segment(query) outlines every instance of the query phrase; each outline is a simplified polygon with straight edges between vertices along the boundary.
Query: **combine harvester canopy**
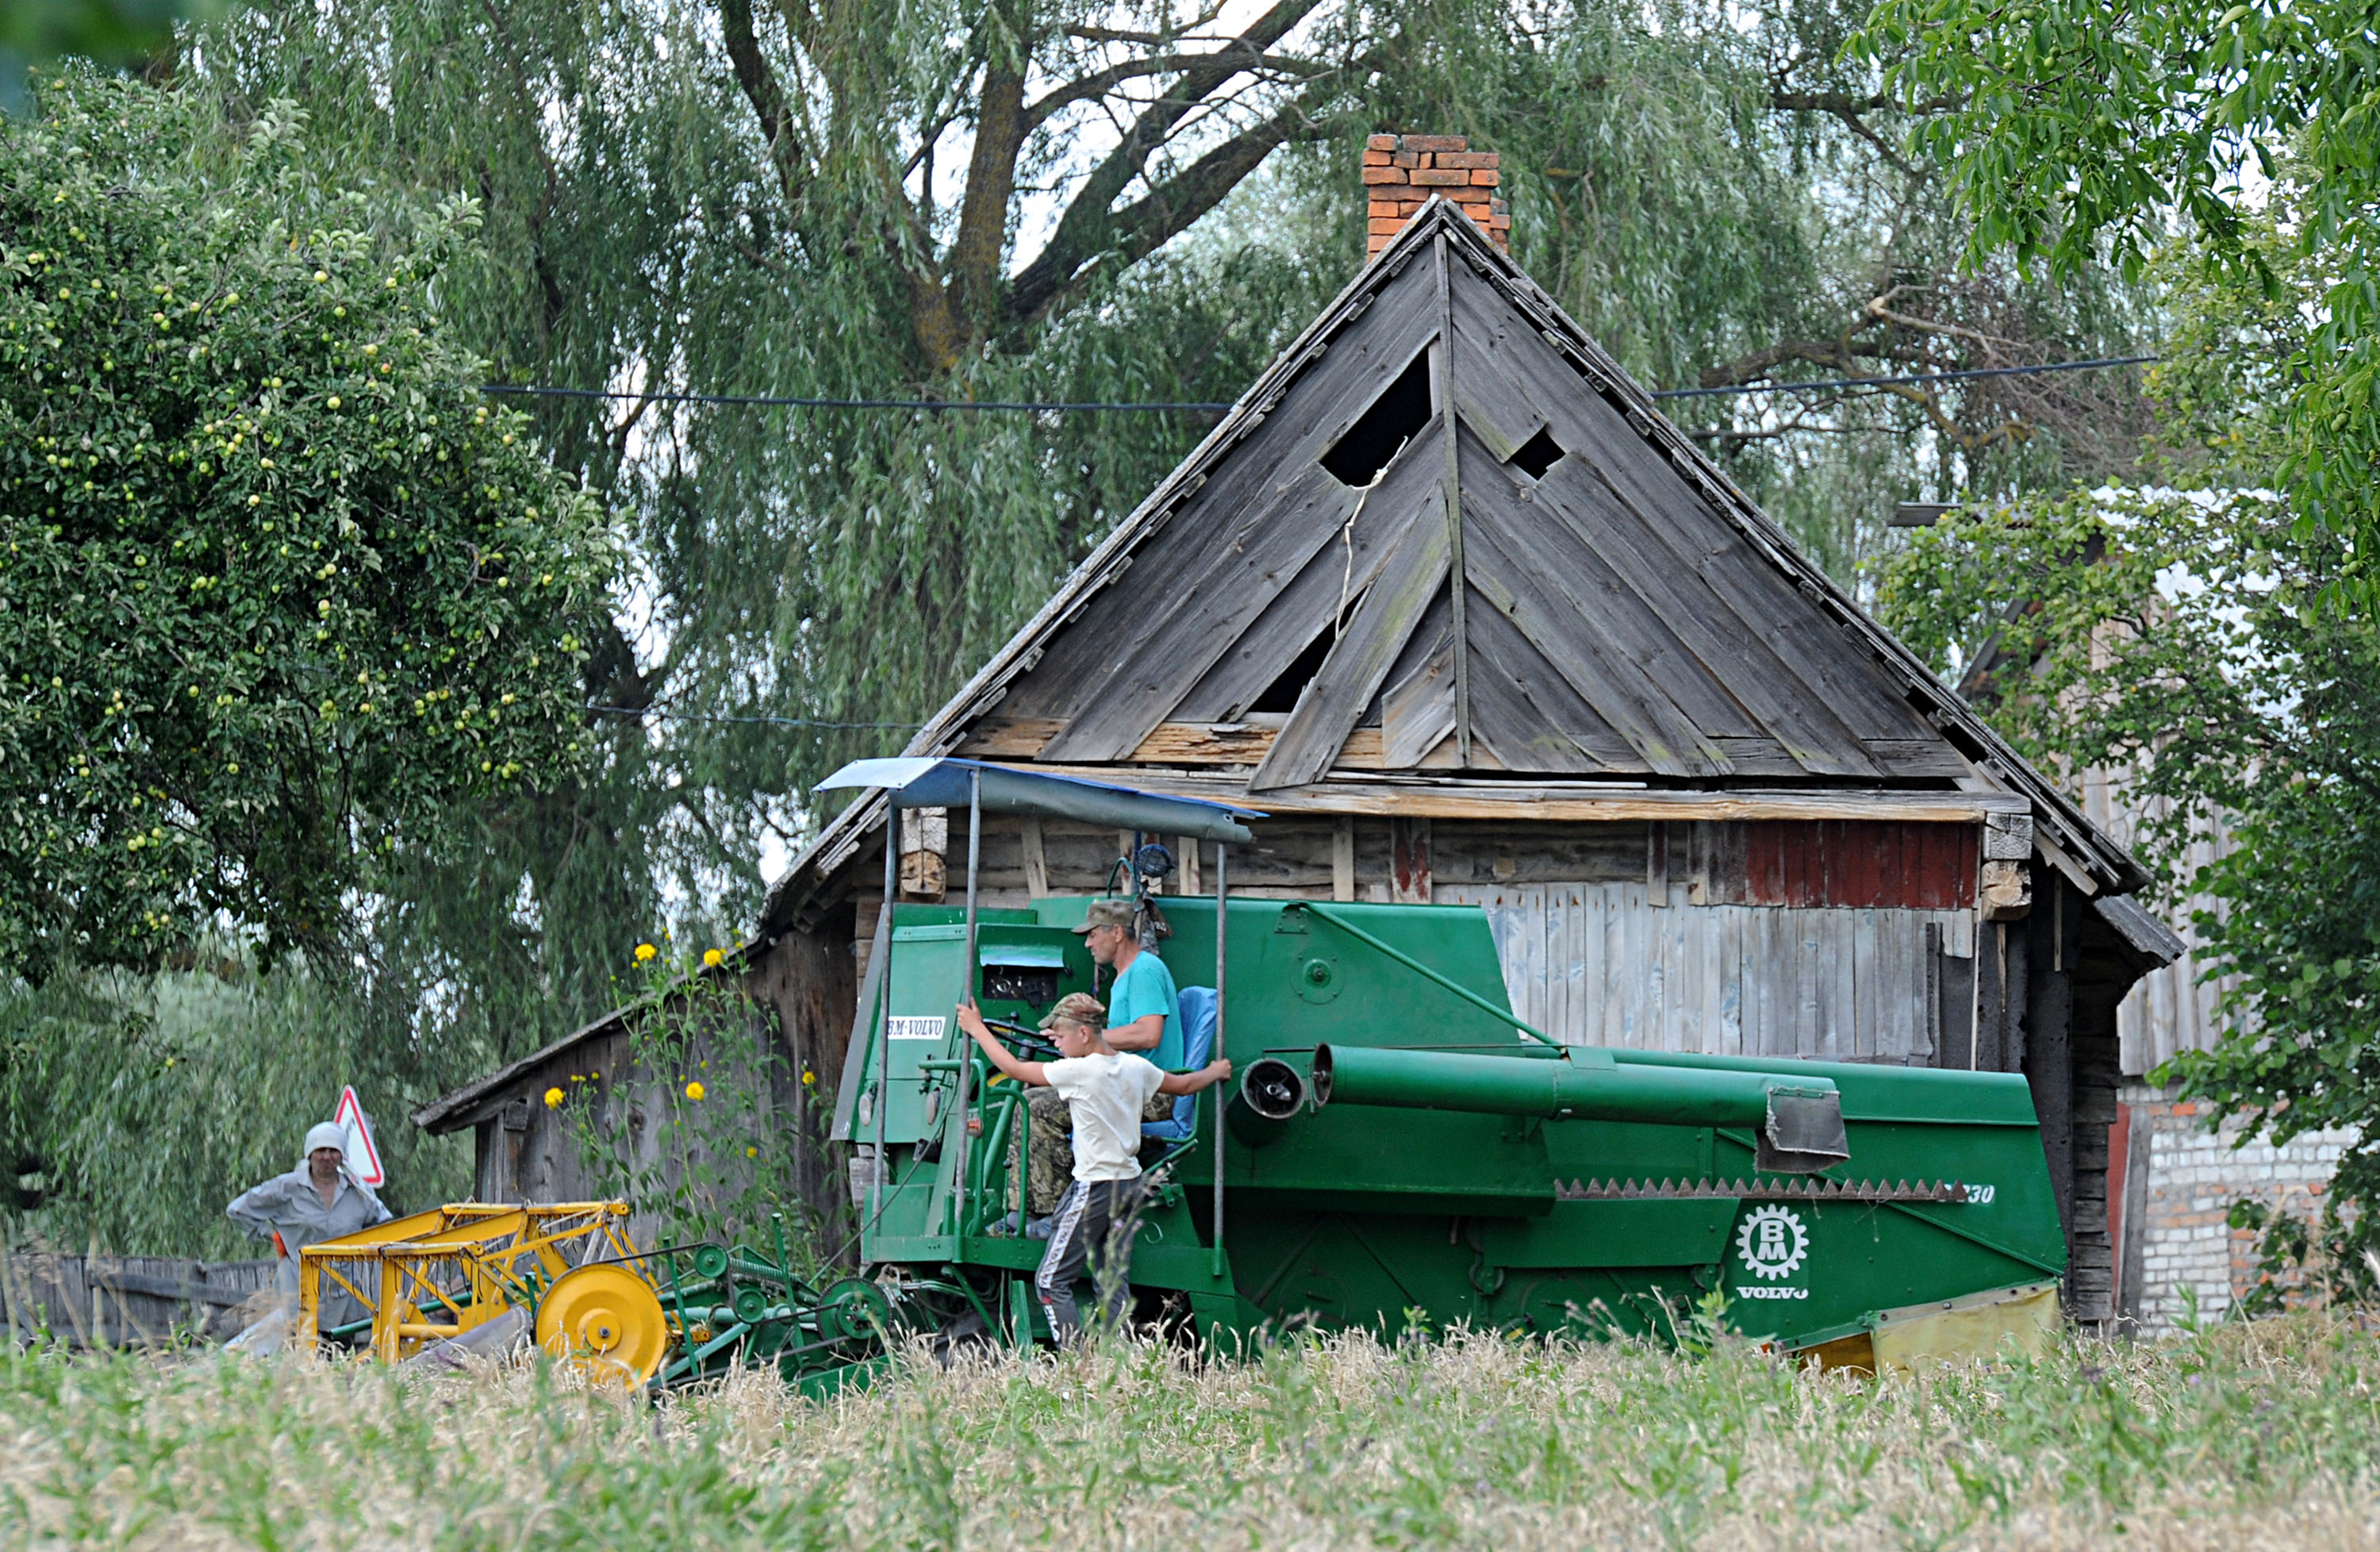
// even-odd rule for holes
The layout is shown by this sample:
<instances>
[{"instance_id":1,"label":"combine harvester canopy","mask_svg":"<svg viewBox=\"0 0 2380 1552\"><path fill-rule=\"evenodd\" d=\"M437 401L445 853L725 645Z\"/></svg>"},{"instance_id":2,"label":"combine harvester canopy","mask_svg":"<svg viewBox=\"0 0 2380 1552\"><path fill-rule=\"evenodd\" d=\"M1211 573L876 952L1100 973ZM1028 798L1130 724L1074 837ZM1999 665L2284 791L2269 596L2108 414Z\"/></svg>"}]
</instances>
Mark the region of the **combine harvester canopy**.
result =
<instances>
[{"instance_id":1,"label":"combine harvester canopy","mask_svg":"<svg viewBox=\"0 0 2380 1552\"><path fill-rule=\"evenodd\" d=\"M1561 1045L1512 1013L1487 918L1476 907L1229 899L1228 854L1252 811L953 759L858 761L825 784L882 788L891 805L885 898L893 899L900 810L927 806L1037 815L1216 842L1215 896L1155 896L1170 934L1155 946L1183 988L1192 1052L1210 1040L1235 1066L1231 1081L1181 1105L1184 1134L1144 1151L1150 1183L1129 1273L1143 1315L1173 1308L1226 1348L1269 1329L1361 1328L1393 1336L1415 1326L1665 1337L1718 1294L1730 1328L1828 1363L1870 1367L2037 1342L2054 1327L2064 1243L2026 1082L2017 1075L1608 1049ZM1044 1243L1015 1232L1026 1188L1017 1138L1033 1123L1020 1087L998 1075L955 1025L954 1005L970 995L1021 1055L1043 1058L1035 1025L1062 995L1102 988L1079 936L1090 897L1039 898L1027 909L982 909L965 906L897 906L880 920L840 1093L833 1136L855 1148L864 1261L903 1318L1021 1344L1047 1337L1031 1279ZM1141 892L1171 866L1161 847L1139 847L1117 867Z\"/></svg>"}]
</instances>

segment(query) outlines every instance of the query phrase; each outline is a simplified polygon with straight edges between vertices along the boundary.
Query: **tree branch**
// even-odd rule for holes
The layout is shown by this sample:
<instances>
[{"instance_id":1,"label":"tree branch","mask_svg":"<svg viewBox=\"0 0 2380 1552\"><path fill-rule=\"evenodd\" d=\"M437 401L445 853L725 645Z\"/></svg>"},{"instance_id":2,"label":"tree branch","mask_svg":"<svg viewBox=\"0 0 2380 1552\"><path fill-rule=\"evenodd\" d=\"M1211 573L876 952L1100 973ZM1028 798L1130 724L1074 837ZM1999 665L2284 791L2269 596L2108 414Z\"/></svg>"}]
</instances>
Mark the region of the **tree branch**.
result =
<instances>
[{"instance_id":1,"label":"tree branch","mask_svg":"<svg viewBox=\"0 0 2380 1552\"><path fill-rule=\"evenodd\" d=\"M1310 15L1322 0L1279 0L1241 32L1232 48L1201 57L1140 115L1073 198L1042 253L1012 284L1007 312L1012 319L1038 318L1063 296L1086 263L1113 245L1126 218L1111 207L1184 118L1211 94L1245 70L1246 58L1259 56ZM1190 198L1178 201L1161 200L1157 191L1133 208L1138 212L1137 236L1155 230L1148 217L1175 204L1202 212L1287 136L1287 119L1303 116L1303 109L1288 110L1218 148L1168 184ZM1253 149L1257 154L1201 204L1195 200L1239 156ZM1134 258L1156 246L1154 240L1140 248Z\"/></svg>"},{"instance_id":2,"label":"tree branch","mask_svg":"<svg viewBox=\"0 0 2380 1552\"><path fill-rule=\"evenodd\" d=\"M760 49L754 28L751 0L722 0L721 10L722 35L737 83L759 119L771 164L788 205L798 202L806 181L801 148L794 132L792 115L778 79Z\"/></svg>"},{"instance_id":3,"label":"tree branch","mask_svg":"<svg viewBox=\"0 0 2380 1552\"><path fill-rule=\"evenodd\" d=\"M1292 56L1269 55L1243 48L1235 42L1221 50L1194 54L1170 54L1117 65L1059 87L1038 99L1025 110L1028 125L1038 126L1057 111L1075 102L1100 95L1124 81L1173 72L1232 55L1240 58L1242 70L1251 73L1268 71L1305 79L1332 70L1336 67Z\"/></svg>"}]
</instances>

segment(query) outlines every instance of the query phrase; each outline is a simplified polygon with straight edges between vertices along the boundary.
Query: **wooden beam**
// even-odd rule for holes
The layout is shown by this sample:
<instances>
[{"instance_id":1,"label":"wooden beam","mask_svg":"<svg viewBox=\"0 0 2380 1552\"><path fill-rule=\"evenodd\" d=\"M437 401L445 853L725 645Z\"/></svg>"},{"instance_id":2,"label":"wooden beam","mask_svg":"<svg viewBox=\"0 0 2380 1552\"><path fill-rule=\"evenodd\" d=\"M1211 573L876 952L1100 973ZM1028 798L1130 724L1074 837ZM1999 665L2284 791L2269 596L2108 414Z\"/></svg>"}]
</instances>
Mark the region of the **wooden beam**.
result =
<instances>
[{"instance_id":1,"label":"wooden beam","mask_svg":"<svg viewBox=\"0 0 2380 1552\"><path fill-rule=\"evenodd\" d=\"M1445 429L1443 504L1452 582L1451 589L1455 728L1459 764L1470 766L1473 742L1469 693L1464 578L1467 575L1463 540L1463 510L1461 492L1456 405L1453 380L1452 298L1448 242L1442 234L1435 239L1436 276L1440 325L1438 342L1432 348L1433 398Z\"/></svg>"},{"instance_id":2,"label":"wooden beam","mask_svg":"<svg viewBox=\"0 0 2380 1552\"><path fill-rule=\"evenodd\" d=\"M1145 765L1259 765L1280 732L1281 714L1256 714L1245 721L1228 723L1166 722L1160 725L1129 755L1128 763ZM1032 761L1062 723L1051 719L985 719L957 752L964 757L1005 761ZM1365 770L1387 770L1380 727L1357 727L1349 734L1334 762L1337 767Z\"/></svg>"},{"instance_id":3,"label":"wooden beam","mask_svg":"<svg viewBox=\"0 0 2380 1552\"><path fill-rule=\"evenodd\" d=\"M1028 895L1038 898L1048 897L1050 893L1040 817L1028 815L1021 817L1023 863Z\"/></svg>"},{"instance_id":4,"label":"wooden beam","mask_svg":"<svg viewBox=\"0 0 2380 1552\"><path fill-rule=\"evenodd\" d=\"M1331 854L1332 868L1332 897L1335 902L1354 902L1355 898L1354 817L1342 815L1334 825Z\"/></svg>"},{"instance_id":5,"label":"wooden beam","mask_svg":"<svg viewBox=\"0 0 2380 1552\"><path fill-rule=\"evenodd\" d=\"M1227 774L1199 770L1052 763L1019 766L1023 769L1109 782L1122 782L1152 793L1248 805L1274 814L1320 813L1536 821L1823 819L1896 820L1912 822L1978 823L1987 813L2019 813L2030 807L2025 798L2010 794L1958 792L1836 791L1669 791L1633 787L1597 793L1591 786L1496 782L1417 785L1336 779L1251 796L1241 782Z\"/></svg>"},{"instance_id":6,"label":"wooden beam","mask_svg":"<svg viewBox=\"0 0 2380 1552\"><path fill-rule=\"evenodd\" d=\"M1346 629L1299 696L1297 704L1248 784L1251 792L1310 782L1330 768L1421 621L1451 568L1444 527L1433 521L1427 504L1381 568Z\"/></svg>"}]
</instances>

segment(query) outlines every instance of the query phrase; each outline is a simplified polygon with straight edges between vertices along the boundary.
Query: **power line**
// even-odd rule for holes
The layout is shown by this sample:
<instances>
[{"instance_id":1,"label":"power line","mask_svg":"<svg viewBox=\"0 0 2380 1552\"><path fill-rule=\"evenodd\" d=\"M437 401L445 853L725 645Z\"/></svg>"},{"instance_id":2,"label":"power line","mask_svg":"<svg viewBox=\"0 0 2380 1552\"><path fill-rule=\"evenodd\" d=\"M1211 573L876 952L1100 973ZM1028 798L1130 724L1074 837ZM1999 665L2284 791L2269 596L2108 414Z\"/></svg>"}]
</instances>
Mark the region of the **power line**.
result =
<instances>
[{"instance_id":1,"label":"power line","mask_svg":"<svg viewBox=\"0 0 2380 1552\"><path fill-rule=\"evenodd\" d=\"M718 723L783 726L830 730L888 730L915 731L921 723L866 721L837 721L760 716L736 716L682 712L661 708L639 709L613 706L589 705L583 708L586 711L638 718L653 718Z\"/></svg>"},{"instance_id":2,"label":"power line","mask_svg":"<svg viewBox=\"0 0 2380 1552\"><path fill-rule=\"evenodd\" d=\"M1961 370L1931 373L1655 391L1650 396L1657 399L1703 397L1771 392L1824 391L1852 387L1912 384L1985 378L2042 374L2155 363L2162 359L2155 355L1995 368Z\"/></svg>"},{"instance_id":3,"label":"power line","mask_svg":"<svg viewBox=\"0 0 2380 1552\"><path fill-rule=\"evenodd\" d=\"M672 403L853 409L895 409L930 412L1000 411L1047 413L1111 412L1184 412L1222 413L1233 406L1225 402L1041 402L850 398L635 392L568 388L539 385L481 384L482 391L491 394Z\"/></svg>"},{"instance_id":4,"label":"power line","mask_svg":"<svg viewBox=\"0 0 2380 1552\"><path fill-rule=\"evenodd\" d=\"M1234 406L1222 402L990 401L829 397L595 390L542 385L482 383L481 391L493 394L747 406L773 406L864 410L901 410L935 413L982 411L1037 413L1224 413ZM1657 390L1648 394L1656 400L1743 395L1766 393L1828 391L2055 373L2156 363L2158 356L2140 356L1900 375Z\"/></svg>"}]
</instances>

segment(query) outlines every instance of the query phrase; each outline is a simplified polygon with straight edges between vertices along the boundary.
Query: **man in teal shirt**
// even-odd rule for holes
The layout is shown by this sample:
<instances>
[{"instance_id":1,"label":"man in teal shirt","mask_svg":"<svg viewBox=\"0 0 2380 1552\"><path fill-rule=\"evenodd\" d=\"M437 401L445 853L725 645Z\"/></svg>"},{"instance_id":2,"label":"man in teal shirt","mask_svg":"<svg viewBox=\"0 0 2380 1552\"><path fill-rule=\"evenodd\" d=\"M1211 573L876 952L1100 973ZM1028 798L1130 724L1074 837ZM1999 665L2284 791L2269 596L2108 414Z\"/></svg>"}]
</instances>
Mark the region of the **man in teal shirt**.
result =
<instances>
[{"instance_id":1,"label":"man in teal shirt","mask_svg":"<svg viewBox=\"0 0 2380 1552\"><path fill-rule=\"evenodd\" d=\"M1177 988L1169 968L1159 955L1142 949L1133 931L1134 902L1123 899L1100 899L1089 903L1085 923L1076 928L1096 963L1114 968L1115 976L1109 991L1106 1040L1113 1049L1142 1053L1157 1066L1170 1072L1180 1068L1184 1059L1184 1037Z\"/></svg>"}]
</instances>

